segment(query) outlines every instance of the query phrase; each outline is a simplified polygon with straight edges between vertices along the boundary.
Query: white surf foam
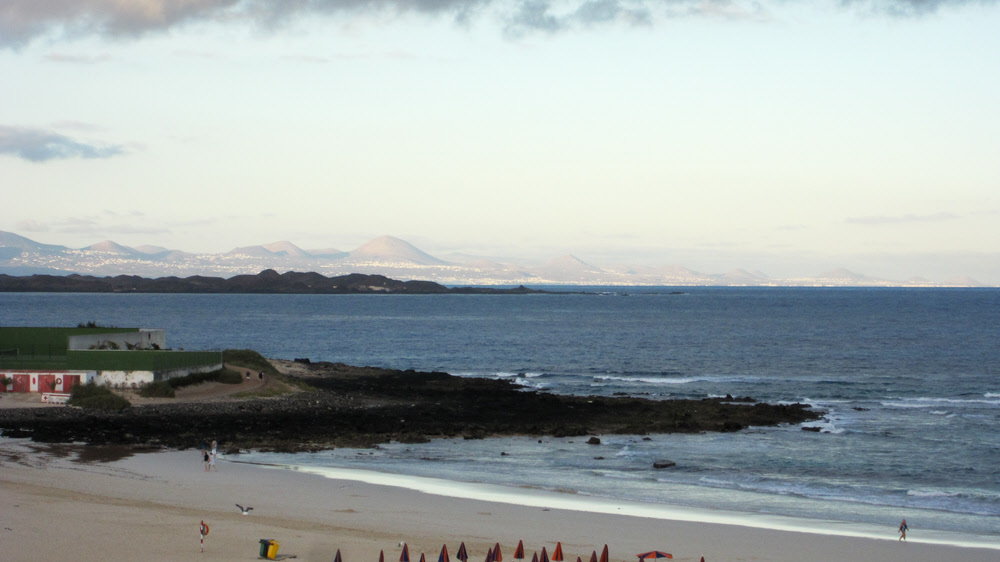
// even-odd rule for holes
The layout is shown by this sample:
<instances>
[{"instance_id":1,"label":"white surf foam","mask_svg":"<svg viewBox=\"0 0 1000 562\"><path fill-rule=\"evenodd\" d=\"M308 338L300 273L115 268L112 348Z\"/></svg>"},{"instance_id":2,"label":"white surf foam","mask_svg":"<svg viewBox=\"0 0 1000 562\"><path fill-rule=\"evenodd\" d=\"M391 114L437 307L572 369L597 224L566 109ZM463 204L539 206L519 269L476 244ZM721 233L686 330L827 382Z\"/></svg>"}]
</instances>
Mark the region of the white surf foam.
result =
<instances>
[{"instance_id":1,"label":"white surf foam","mask_svg":"<svg viewBox=\"0 0 1000 562\"><path fill-rule=\"evenodd\" d=\"M533 507L703 523L727 524L748 527L827 535L880 539L885 539L885 530L868 525L828 520L798 518L761 514L756 514L619 500L545 490L455 481L426 477L402 475L355 469L290 465L261 464L266 468L291 470L318 475L331 479L357 481L373 485L398 487L435 495ZM940 531L927 531L922 538L913 537L913 542L993 549L1000 550L1000 538L985 537Z\"/></svg>"}]
</instances>

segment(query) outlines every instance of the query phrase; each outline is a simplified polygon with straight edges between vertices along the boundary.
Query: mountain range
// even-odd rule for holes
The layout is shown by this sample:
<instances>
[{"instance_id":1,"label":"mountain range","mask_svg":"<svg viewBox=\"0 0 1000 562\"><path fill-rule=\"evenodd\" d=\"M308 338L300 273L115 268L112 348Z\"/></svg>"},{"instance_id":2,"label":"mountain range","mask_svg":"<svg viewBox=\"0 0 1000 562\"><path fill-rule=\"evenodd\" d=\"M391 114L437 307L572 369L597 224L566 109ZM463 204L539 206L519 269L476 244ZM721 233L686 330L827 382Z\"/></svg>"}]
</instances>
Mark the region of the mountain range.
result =
<instances>
[{"instance_id":1,"label":"mountain range","mask_svg":"<svg viewBox=\"0 0 1000 562\"><path fill-rule=\"evenodd\" d=\"M537 265L502 263L486 259L466 257L451 262L431 255L403 240L390 236L380 236L349 252L328 248L305 250L288 241L241 247L222 253L194 253L148 245L131 247L108 240L77 249L59 245L44 244L10 232L0 231L0 273L19 276L39 274L56 275L74 274L101 276L131 275L153 277L205 275L227 278L239 275L256 274L265 270L315 272L329 277L354 273L377 274L405 280L426 280L449 285L505 286L510 285L646 285L691 286L982 286L972 278L959 278L936 284L921 278L900 281L878 279L844 269L838 269L803 278L773 278L761 272L738 269L721 274L700 272L677 265L654 267L611 266L601 267L587 263L572 255L559 256Z\"/></svg>"}]
</instances>

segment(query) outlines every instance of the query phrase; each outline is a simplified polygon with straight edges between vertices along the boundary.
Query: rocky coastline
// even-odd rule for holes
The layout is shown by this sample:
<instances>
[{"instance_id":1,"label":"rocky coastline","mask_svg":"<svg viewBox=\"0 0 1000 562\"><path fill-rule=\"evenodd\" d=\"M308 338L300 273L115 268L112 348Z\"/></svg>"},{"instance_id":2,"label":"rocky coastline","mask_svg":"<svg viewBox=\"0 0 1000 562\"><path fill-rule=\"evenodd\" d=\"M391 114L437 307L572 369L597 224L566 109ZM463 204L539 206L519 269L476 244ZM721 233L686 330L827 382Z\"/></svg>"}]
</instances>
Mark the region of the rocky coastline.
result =
<instances>
[{"instance_id":1,"label":"rocky coastline","mask_svg":"<svg viewBox=\"0 0 1000 562\"><path fill-rule=\"evenodd\" d=\"M510 381L457 377L445 373L403 371L325 363L303 363L297 374L287 378L301 390L277 397L137 405L121 411L83 410L71 407L0 409L0 434L7 437L28 437L37 442L185 449L199 446L207 440L217 439L224 451L313 451L342 447L370 447L391 441L421 442L440 437L475 439L497 436L521 435L566 437L600 434L646 434L738 431L748 427L799 423L819 419L823 414L800 404L765 404L746 398L659 401L638 397L589 397L565 396L525 389Z\"/></svg>"},{"instance_id":2,"label":"rocky coastline","mask_svg":"<svg viewBox=\"0 0 1000 562\"><path fill-rule=\"evenodd\" d=\"M477 287L447 287L436 282L420 280L400 281L380 275L354 274L330 277L314 272L288 272L280 274L271 268L254 275L238 275L228 278L202 276L146 278L134 275L120 275L112 277L102 277L74 274L64 276L48 275L14 276L0 274L0 292L63 292L86 293L154 293L249 294L508 294L516 295L548 292L522 286L511 288Z\"/></svg>"}]
</instances>

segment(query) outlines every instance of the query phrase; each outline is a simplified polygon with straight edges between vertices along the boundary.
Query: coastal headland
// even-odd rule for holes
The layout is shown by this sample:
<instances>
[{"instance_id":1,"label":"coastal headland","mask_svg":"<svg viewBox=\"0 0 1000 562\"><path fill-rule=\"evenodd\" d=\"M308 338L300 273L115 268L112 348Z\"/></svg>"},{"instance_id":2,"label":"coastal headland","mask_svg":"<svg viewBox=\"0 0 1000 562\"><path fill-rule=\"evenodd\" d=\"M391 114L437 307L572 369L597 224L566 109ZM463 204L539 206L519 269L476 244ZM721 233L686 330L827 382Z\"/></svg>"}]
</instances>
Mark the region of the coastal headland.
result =
<instances>
[{"instance_id":1,"label":"coastal headland","mask_svg":"<svg viewBox=\"0 0 1000 562\"><path fill-rule=\"evenodd\" d=\"M614 432L649 433L735 430L744 425L766 425L811 420L822 415L803 406L766 405L743 399L656 401L633 397L568 397L521 389L512 382L331 364L271 360L281 374L268 370L261 379L254 370L237 385L210 382L178 390L176 398L140 398L129 393L133 406L119 412L106 412L40 404L35 396L7 394L0 399L0 528L4 560L169 560L193 558L230 561L256 559L262 538L281 543L277 559L330 560L339 551L346 562L397 558L404 541L415 559L423 551L433 558L445 543L453 556L462 541L474 559L499 543L508 557L521 539L528 553L560 543L572 559L609 545L613 562L624 562L651 548L672 552L676 561L723 560L817 561L851 560L924 561L947 559L994 560L997 550L927 542L899 543L891 525L880 534L856 535L819 523L807 528L762 527L736 514L706 512L693 518L681 511L652 515L645 506L621 504L573 494L518 488L511 492L533 498L526 502L496 497L465 498L422 491L376 472L361 480L344 475L325 476L238 462L243 449L299 451L346 445L370 445L391 440L422 440L445 435L473 438L512 434L565 435ZM220 442L222 455L218 471L205 472L197 445L213 437ZM195 531L203 521L212 531L202 538ZM236 503L255 508L244 516Z\"/></svg>"},{"instance_id":2,"label":"coastal headland","mask_svg":"<svg viewBox=\"0 0 1000 562\"><path fill-rule=\"evenodd\" d=\"M513 294L530 294L547 292L522 286L511 288L475 287L447 287L436 282L420 280L401 281L381 275L356 273L331 277L314 272L288 272L281 274L271 268L254 275L238 275L228 278L200 276L147 278L134 275L121 275L110 277L101 277L73 274L64 276L48 275L12 276L0 273L0 292L65 292L88 293L148 293L251 294Z\"/></svg>"},{"instance_id":3,"label":"coastal headland","mask_svg":"<svg viewBox=\"0 0 1000 562\"><path fill-rule=\"evenodd\" d=\"M626 396L596 397L565 396L526 389L509 380L460 377L438 372L404 371L330 363L273 361L284 374L264 376L281 380L286 393L265 398L266 393L209 400L166 399L137 402L126 410L108 411L60 407L38 409L0 408L0 429L5 437L30 437L33 441L182 449L199 446L207 438L218 440L227 450L312 451L346 446L367 447L392 441L421 442L440 437L479 438L516 435L579 436L598 434L637 434L718 431L737 431L746 427L798 423L820 418L822 414L802 404L760 404L749 398L712 398L700 400L658 400Z\"/></svg>"}]
</instances>

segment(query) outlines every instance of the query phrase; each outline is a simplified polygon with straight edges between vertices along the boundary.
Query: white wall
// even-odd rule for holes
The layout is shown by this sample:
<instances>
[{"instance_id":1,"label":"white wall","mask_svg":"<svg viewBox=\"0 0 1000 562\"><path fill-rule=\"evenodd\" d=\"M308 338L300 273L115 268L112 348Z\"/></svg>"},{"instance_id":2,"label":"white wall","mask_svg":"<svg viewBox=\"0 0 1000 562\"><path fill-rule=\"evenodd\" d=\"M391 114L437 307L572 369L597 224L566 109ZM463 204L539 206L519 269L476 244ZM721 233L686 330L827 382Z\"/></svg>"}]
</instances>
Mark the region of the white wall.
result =
<instances>
[{"instance_id":1,"label":"white wall","mask_svg":"<svg viewBox=\"0 0 1000 562\"><path fill-rule=\"evenodd\" d=\"M189 367L166 371L98 371L94 380L96 384L114 386L137 387L143 384L161 380L167 380L184 376L189 374L209 372L221 369L224 366L220 363L212 365L205 365L197 367Z\"/></svg>"},{"instance_id":2,"label":"white wall","mask_svg":"<svg viewBox=\"0 0 1000 562\"><path fill-rule=\"evenodd\" d=\"M94 346L100 346L108 342L113 342L118 345L121 350L128 350L128 345L139 346L143 349L155 349L154 345L162 349L167 349L165 331L161 329L141 329L137 332L79 335L69 337L68 346L70 350L87 350Z\"/></svg>"}]
</instances>

